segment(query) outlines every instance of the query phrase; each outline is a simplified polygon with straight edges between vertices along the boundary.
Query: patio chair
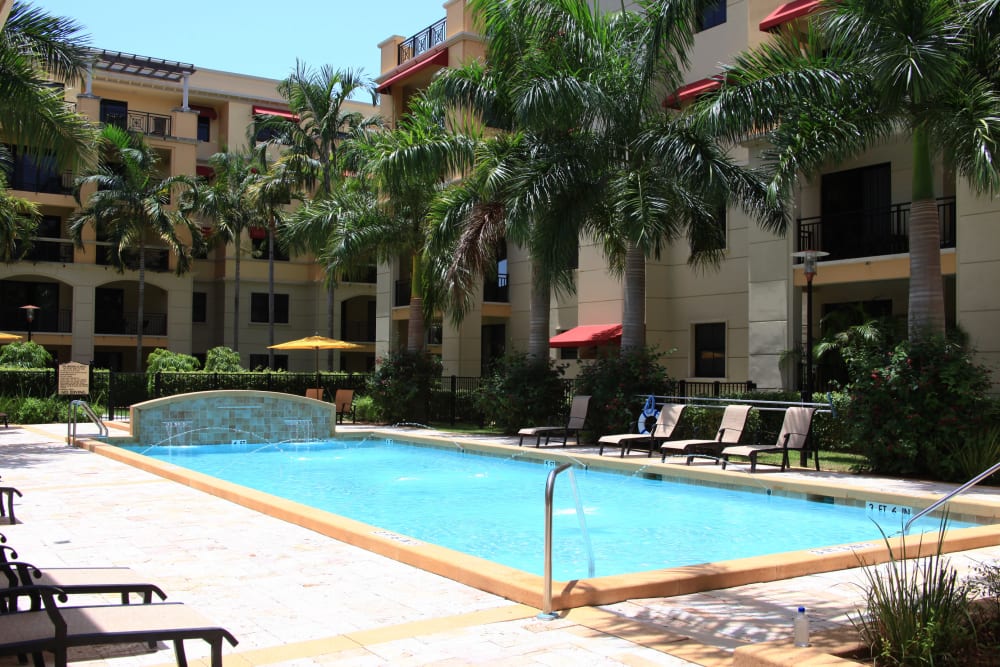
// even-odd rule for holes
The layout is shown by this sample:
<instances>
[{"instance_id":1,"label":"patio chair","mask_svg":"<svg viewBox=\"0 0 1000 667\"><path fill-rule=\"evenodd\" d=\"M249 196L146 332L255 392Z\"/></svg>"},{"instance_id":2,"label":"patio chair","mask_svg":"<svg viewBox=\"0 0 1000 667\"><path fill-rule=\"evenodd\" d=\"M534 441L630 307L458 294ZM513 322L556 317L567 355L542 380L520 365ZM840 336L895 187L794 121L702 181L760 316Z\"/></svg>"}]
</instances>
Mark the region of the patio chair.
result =
<instances>
[{"instance_id":1,"label":"patio chair","mask_svg":"<svg viewBox=\"0 0 1000 667\"><path fill-rule=\"evenodd\" d=\"M21 493L17 488L5 486L0 488L0 518L6 517L11 525L15 524L16 520L14 510L14 496L22 497Z\"/></svg>"},{"instance_id":2,"label":"patio chair","mask_svg":"<svg viewBox=\"0 0 1000 667\"><path fill-rule=\"evenodd\" d=\"M317 400L323 400L324 388L307 388L305 394L306 398L311 398Z\"/></svg>"},{"instance_id":3,"label":"patio chair","mask_svg":"<svg viewBox=\"0 0 1000 667\"><path fill-rule=\"evenodd\" d=\"M544 426L523 428L518 431L519 439L519 446L523 446L524 438L534 436L536 440L535 444L536 448L540 446L543 435L548 446L551 436L562 435L562 446L566 446L569 435L574 435L579 445L579 433L584 427L589 406L590 395L578 395L573 398L568 420L565 426Z\"/></svg>"},{"instance_id":4,"label":"patio chair","mask_svg":"<svg viewBox=\"0 0 1000 667\"><path fill-rule=\"evenodd\" d=\"M146 605L119 605L60 607L56 601L66 602L66 596L59 588L44 586L12 587L0 592L0 598L5 600L10 613L0 615L0 655L33 654L35 667L45 667L43 652L53 652L55 667L66 667L68 649L81 646L130 643L173 642L178 666L186 667L187 663L183 642L187 639L202 639L211 646L211 667L222 667L222 640L236 646L238 642L232 634L192 609L179 603L154 603ZM40 600L40 608L20 610L17 603L22 596Z\"/></svg>"},{"instance_id":5,"label":"patio chair","mask_svg":"<svg viewBox=\"0 0 1000 667\"><path fill-rule=\"evenodd\" d=\"M746 405L731 404L726 406L721 421L715 440L703 440L693 439L664 442L660 447L661 455L661 462L665 461L667 455L687 455L686 460L687 466L697 456L713 459L716 464L723 449L730 446L739 444L746 426L752 406Z\"/></svg>"},{"instance_id":6,"label":"patio chair","mask_svg":"<svg viewBox=\"0 0 1000 667\"><path fill-rule=\"evenodd\" d=\"M751 473L755 472L759 454L769 452L782 452L781 472L790 467L789 458L789 451L803 451L807 444L815 408L799 406L793 406L786 409L781 429L775 445L758 445L732 446L724 448L721 453L723 470L729 461L729 457L734 456L749 458L751 465ZM818 450L814 449L815 463L816 470L819 470Z\"/></svg>"},{"instance_id":7,"label":"patio chair","mask_svg":"<svg viewBox=\"0 0 1000 667\"><path fill-rule=\"evenodd\" d=\"M350 414L352 422L352 424L356 423L356 409L354 405L354 390L350 389L337 389L335 394L334 403L336 411L337 423L343 423L345 415Z\"/></svg>"},{"instance_id":8,"label":"patio chair","mask_svg":"<svg viewBox=\"0 0 1000 667\"><path fill-rule=\"evenodd\" d=\"M8 415L8 414L4 412L0 412L0 420L2 420L5 428L9 428Z\"/></svg>"},{"instance_id":9,"label":"patio chair","mask_svg":"<svg viewBox=\"0 0 1000 667\"><path fill-rule=\"evenodd\" d=\"M667 440L671 437L679 422L685 406L680 404L664 404L656 418L655 424L649 433L614 434L602 436L597 443L600 445L599 454L603 456L603 451L606 446L620 447L620 457L624 457L625 453L630 453L633 448L648 448L648 456L652 456L653 449L657 444Z\"/></svg>"},{"instance_id":10,"label":"patio chair","mask_svg":"<svg viewBox=\"0 0 1000 667\"><path fill-rule=\"evenodd\" d=\"M57 587L67 594L120 594L122 604L129 604L131 594L141 595L143 604L152 603L154 593L161 601L167 597L160 587L150 582L131 569L122 567L46 568L42 570L33 565L19 561L17 551L6 545L0 545L0 589L36 585Z\"/></svg>"}]
</instances>

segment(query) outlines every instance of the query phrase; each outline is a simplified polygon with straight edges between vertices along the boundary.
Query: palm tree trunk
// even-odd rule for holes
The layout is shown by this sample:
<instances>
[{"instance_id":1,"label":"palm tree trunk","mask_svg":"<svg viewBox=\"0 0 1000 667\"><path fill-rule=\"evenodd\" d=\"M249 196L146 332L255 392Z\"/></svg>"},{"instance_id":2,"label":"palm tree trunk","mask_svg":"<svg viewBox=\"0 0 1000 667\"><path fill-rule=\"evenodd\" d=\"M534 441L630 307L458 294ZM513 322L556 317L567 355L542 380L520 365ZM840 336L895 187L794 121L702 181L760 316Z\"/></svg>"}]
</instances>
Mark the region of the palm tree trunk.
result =
<instances>
[{"instance_id":1,"label":"palm tree trunk","mask_svg":"<svg viewBox=\"0 0 1000 667\"><path fill-rule=\"evenodd\" d=\"M908 334L912 341L945 333L945 319L943 289L941 273L939 216L933 190L933 173L930 148L925 128L919 127L914 129L913 146L912 200L909 224L910 277L908 315Z\"/></svg>"},{"instance_id":2,"label":"palm tree trunk","mask_svg":"<svg viewBox=\"0 0 1000 667\"><path fill-rule=\"evenodd\" d=\"M275 370L274 359L274 351L271 346L275 345L274 336L274 317L275 313L274 300L274 253L275 233L276 229L273 214L269 222L268 265L268 307L269 313L268 317L269 327L269 360L268 365L270 370Z\"/></svg>"},{"instance_id":3,"label":"palm tree trunk","mask_svg":"<svg viewBox=\"0 0 1000 667\"><path fill-rule=\"evenodd\" d=\"M420 295L420 286L422 262L419 253L414 253L412 258L411 271L411 292L409 306L409 316L407 334L407 352L422 352L425 348L425 326L423 310L423 301Z\"/></svg>"},{"instance_id":4,"label":"palm tree trunk","mask_svg":"<svg viewBox=\"0 0 1000 667\"><path fill-rule=\"evenodd\" d=\"M542 275L542 271L537 262L533 260L532 265L529 323L528 358L535 360L543 360L549 357L549 341L551 290L549 282Z\"/></svg>"},{"instance_id":5,"label":"palm tree trunk","mask_svg":"<svg viewBox=\"0 0 1000 667\"><path fill-rule=\"evenodd\" d=\"M334 328L335 324L334 320L335 290L332 280L327 289L327 325L328 329L327 336L330 338L337 338L334 335ZM333 350L327 351L327 364L329 373L333 371Z\"/></svg>"},{"instance_id":6,"label":"palm tree trunk","mask_svg":"<svg viewBox=\"0 0 1000 667\"><path fill-rule=\"evenodd\" d=\"M634 244L630 243L625 258L621 348L623 353L645 347L645 255Z\"/></svg>"},{"instance_id":7,"label":"palm tree trunk","mask_svg":"<svg viewBox=\"0 0 1000 667\"><path fill-rule=\"evenodd\" d=\"M138 276L137 313L136 332L136 372L143 372L143 359L142 355L143 347L144 311L145 273L145 240L140 238L139 249Z\"/></svg>"},{"instance_id":8,"label":"palm tree trunk","mask_svg":"<svg viewBox=\"0 0 1000 667\"><path fill-rule=\"evenodd\" d=\"M241 232L237 230L235 242L235 249L236 253L235 258L234 283L235 287L234 302L233 337L233 350L238 353L239 349L240 309L240 292L241 270Z\"/></svg>"}]
</instances>

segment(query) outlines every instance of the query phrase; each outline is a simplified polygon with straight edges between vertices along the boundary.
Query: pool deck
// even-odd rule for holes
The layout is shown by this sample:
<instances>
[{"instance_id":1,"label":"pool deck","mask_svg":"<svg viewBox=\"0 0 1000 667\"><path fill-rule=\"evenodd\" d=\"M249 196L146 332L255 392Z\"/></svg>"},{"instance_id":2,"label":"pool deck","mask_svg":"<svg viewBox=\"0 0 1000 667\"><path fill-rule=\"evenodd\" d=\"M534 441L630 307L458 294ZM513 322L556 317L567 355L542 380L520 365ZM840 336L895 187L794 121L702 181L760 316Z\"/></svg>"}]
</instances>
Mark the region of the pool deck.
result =
<instances>
[{"instance_id":1,"label":"pool deck","mask_svg":"<svg viewBox=\"0 0 1000 667\"><path fill-rule=\"evenodd\" d=\"M794 607L807 606L818 645L826 632L834 643L837 629L847 628L861 598L862 569L852 569L665 598L649 598L571 610L555 622L535 619L537 610L392 560L85 450L65 446L65 425L0 428L0 467L4 484L18 487L24 495L16 501L18 525L0 527L22 559L40 566L130 566L164 588L171 601L186 602L231 631L240 641L239 647L224 647L225 665L631 665L731 665L735 647L790 639ZM139 645L86 648L70 653L70 662L111 667L143 667L174 664L173 650L162 644L153 652ZM951 486L849 475L850 484L868 486L873 493L891 490L940 493ZM1000 561L1000 546L952 554L949 561L961 571L969 571L979 563ZM207 664L207 644L188 640L187 649L191 664ZM838 475L790 471L780 478L835 481ZM1000 488L975 489L979 499L1000 503ZM822 657L811 649L800 649L800 666ZM492 438L493 442L516 445L516 438ZM15 665L15 658L0 658L0 665Z\"/></svg>"}]
</instances>

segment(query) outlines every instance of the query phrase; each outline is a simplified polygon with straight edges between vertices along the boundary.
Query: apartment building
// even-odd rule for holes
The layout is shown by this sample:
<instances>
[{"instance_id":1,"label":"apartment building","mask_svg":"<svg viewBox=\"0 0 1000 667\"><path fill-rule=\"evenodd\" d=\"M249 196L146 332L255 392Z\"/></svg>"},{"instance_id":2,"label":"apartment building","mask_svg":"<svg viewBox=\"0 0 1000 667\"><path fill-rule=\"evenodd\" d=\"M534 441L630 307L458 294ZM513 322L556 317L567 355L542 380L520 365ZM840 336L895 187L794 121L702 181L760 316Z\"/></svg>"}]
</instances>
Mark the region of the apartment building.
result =
<instances>
[{"instance_id":1,"label":"apartment building","mask_svg":"<svg viewBox=\"0 0 1000 667\"><path fill-rule=\"evenodd\" d=\"M137 270L118 271L111 265L108 244L88 228L81 249L70 242L67 222L78 208L72 193L75 174L58 172L46 162L15 153L15 163L7 178L13 194L37 202L43 215L32 250L19 262L0 266L0 330L28 334L62 362L75 361L112 369L133 370L138 328L143 327L143 357L157 347L201 357L212 347L233 344L236 253L241 256L239 346L244 367L267 366L269 337L267 231L252 229L239 246L217 244L185 274L174 275L175 258L152 242L148 250L143 322L137 322ZM213 176L208 158L219 150L244 148L255 115L275 115L294 119L276 89L278 80L198 68L193 64L96 49L92 66L84 82L65 82L65 101L96 124L114 124L141 134L161 158L162 175ZM375 332L375 272L342 277L332 293L324 286L324 273L311 256L279 255L275 267L275 343L318 333L362 344L360 351L335 352L333 370L366 371L374 366ZM292 370L312 370L315 358L309 353L282 352L275 355L275 366ZM372 116L380 111L368 103L347 102L348 109ZM24 305L39 307L27 312Z\"/></svg>"},{"instance_id":2,"label":"apartment building","mask_svg":"<svg viewBox=\"0 0 1000 667\"><path fill-rule=\"evenodd\" d=\"M795 350L805 349L809 319L818 338L821 318L834 311L863 308L866 312L906 318L909 269L907 238L912 160L907 139L903 136L799 182L792 204L793 225L783 238L764 231L737 209L726 212L726 257L718 269L698 272L687 266L688 247L669 248L659 260L647 260L646 343L671 352L664 360L671 376L696 381L753 381L763 388L802 388ZM949 325L960 325L969 335L982 363L997 368L1000 358L1000 302L984 287L1000 280L1000 201L975 195L942 164L936 164L935 185L942 234L941 261ZM432 349L440 351L447 374L477 375L490 358L505 349L527 347L530 267L525 252L510 245L498 260L503 290L485 284L482 304L457 329L445 321ZM665 103L682 106L718 84L719 66L738 52L765 41L776 26L805 21L819 4L818 0L720 0L704 15L704 29L696 35L686 86L666 95ZM386 116L392 121L405 110L407 98L425 85L439 68L454 66L483 52L464 0L448 0L442 20L406 38L396 35L382 42L382 72L378 80ZM613 346L615 325L621 322L623 295L621 282L610 274L599 248L581 238L576 296L552 300L551 336L562 335L551 353L570 364L570 375L596 351L591 346L563 347L581 326L589 336L605 327ZM407 292L392 289L406 282L406 262L380 271L378 309L379 345L392 346L405 330ZM804 265L792 253L814 249L829 253L818 265L809 300ZM735 149L746 162L758 160L763 146L750 144ZM606 0L601 5L610 12L622 6L617 0ZM836 369L819 369L820 380L829 379Z\"/></svg>"}]
</instances>

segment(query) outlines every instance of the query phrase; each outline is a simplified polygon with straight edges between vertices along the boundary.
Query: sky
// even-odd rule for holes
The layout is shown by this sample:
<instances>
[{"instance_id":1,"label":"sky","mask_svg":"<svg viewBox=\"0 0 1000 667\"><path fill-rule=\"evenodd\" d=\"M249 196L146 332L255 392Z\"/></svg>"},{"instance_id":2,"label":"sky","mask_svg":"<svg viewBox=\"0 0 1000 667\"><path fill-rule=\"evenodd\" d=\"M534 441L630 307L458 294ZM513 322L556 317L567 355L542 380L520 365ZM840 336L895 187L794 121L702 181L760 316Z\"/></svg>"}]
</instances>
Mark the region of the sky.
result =
<instances>
[{"instance_id":1,"label":"sky","mask_svg":"<svg viewBox=\"0 0 1000 667\"><path fill-rule=\"evenodd\" d=\"M75 19L90 37L90 47L193 64L197 67L281 79L292 73L297 58L315 69L327 63L338 69L363 69L371 79L380 75L380 42L397 33L407 38L446 16L442 0L168 0L161 2L142 2L118 0L25 0L51 14Z\"/></svg>"}]
</instances>

